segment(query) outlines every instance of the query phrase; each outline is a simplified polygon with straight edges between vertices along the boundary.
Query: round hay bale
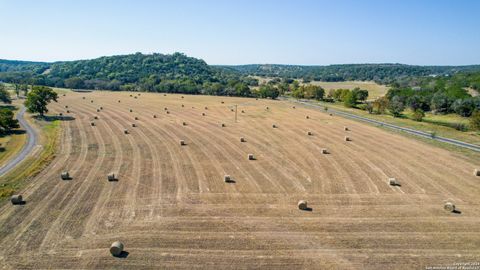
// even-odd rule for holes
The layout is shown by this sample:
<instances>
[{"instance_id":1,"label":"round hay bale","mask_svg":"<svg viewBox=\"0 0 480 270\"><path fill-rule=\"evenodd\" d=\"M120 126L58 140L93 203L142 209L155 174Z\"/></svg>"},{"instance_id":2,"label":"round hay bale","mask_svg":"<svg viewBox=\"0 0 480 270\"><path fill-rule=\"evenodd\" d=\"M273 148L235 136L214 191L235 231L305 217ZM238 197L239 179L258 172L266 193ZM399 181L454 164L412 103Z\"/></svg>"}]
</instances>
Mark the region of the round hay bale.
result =
<instances>
[{"instance_id":1,"label":"round hay bale","mask_svg":"<svg viewBox=\"0 0 480 270\"><path fill-rule=\"evenodd\" d=\"M225 127L226 126L223 122L221 125L221 127Z\"/></svg>"},{"instance_id":2,"label":"round hay bale","mask_svg":"<svg viewBox=\"0 0 480 270\"><path fill-rule=\"evenodd\" d=\"M142 93L138 93L138 96L142 95L140 94Z\"/></svg>"},{"instance_id":3,"label":"round hay bale","mask_svg":"<svg viewBox=\"0 0 480 270\"><path fill-rule=\"evenodd\" d=\"M59 113L59 116L63 116L63 113Z\"/></svg>"},{"instance_id":4,"label":"round hay bale","mask_svg":"<svg viewBox=\"0 0 480 270\"><path fill-rule=\"evenodd\" d=\"M240 142L246 142L245 138L244 137L240 137Z\"/></svg>"},{"instance_id":5,"label":"round hay bale","mask_svg":"<svg viewBox=\"0 0 480 270\"><path fill-rule=\"evenodd\" d=\"M203 113L202 112L202 116L205 116L207 114Z\"/></svg>"},{"instance_id":6,"label":"round hay bale","mask_svg":"<svg viewBox=\"0 0 480 270\"><path fill-rule=\"evenodd\" d=\"M333 114L331 113L328 115L333 116Z\"/></svg>"},{"instance_id":7,"label":"round hay bale","mask_svg":"<svg viewBox=\"0 0 480 270\"><path fill-rule=\"evenodd\" d=\"M182 104L181 107L184 107L184 104Z\"/></svg>"},{"instance_id":8,"label":"round hay bale","mask_svg":"<svg viewBox=\"0 0 480 270\"><path fill-rule=\"evenodd\" d=\"M132 127L136 127L136 124L134 123L132 123Z\"/></svg>"},{"instance_id":9,"label":"round hay bale","mask_svg":"<svg viewBox=\"0 0 480 270\"><path fill-rule=\"evenodd\" d=\"M474 176L480 176L480 169L475 169L474 172Z\"/></svg>"},{"instance_id":10,"label":"round hay bale","mask_svg":"<svg viewBox=\"0 0 480 270\"><path fill-rule=\"evenodd\" d=\"M185 126L188 124L186 122L182 122L182 125Z\"/></svg>"},{"instance_id":11,"label":"round hay bale","mask_svg":"<svg viewBox=\"0 0 480 270\"><path fill-rule=\"evenodd\" d=\"M113 256L118 257L121 255L124 249L124 244L119 241L113 242L110 248L110 252Z\"/></svg>"},{"instance_id":12,"label":"round hay bale","mask_svg":"<svg viewBox=\"0 0 480 270\"><path fill-rule=\"evenodd\" d=\"M131 94L128 96L133 97L133 95Z\"/></svg>"},{"instance_id":13,"label":"round hay bale","mask_svg":"<svg viewBox=\"0 0 480 270\"><path fill-rule=\"evenodd\" d=\"M204 109L207 110L208 110L208 107L205 106Z\"/></svg>"},{"instance_id":14,"label":"round hay bale","mask_svg":"<svg viewBox=\"0 0 480 270\"><path fill-rule=\"evenodd\" d=\"M300 200L297 205L299 206L297 207L301 210L307 210L308 208L307 203L308 202L304 200Z\"/></svg>"},{"instance_id":15,"label":"round hay bale","mask_svg":"<svg viewBox=\"0 0 480 270\"><path fill-rule=\"evenodd\" d=\"M455 210L455 205L451 202L446 202L444 205L444 210L448 211L449 212L454 212Z\"/></svg>"},{"instance_id":16,"label":"round hay bale","mask_svg":"<svg viewBox=\"0 0 480 270\"><path fill-rule=\"evenodd\" d=\"M230 176L231 175L224 175L224 182L226 182L227 183L232 181L232 180Z\"/></svg>"},{"instance_id":17,"label":"round hay bale","mask_svg":"<svg viewBox=\"0 0 480 270\"><path fill-rule=\"evenodd\" d=\"M221 101L221 104L224 104L224 101Z\"/></svg>"},{"instance_id":18,"label":"round hay bale","mask_svg":"<svg viewBox=\"0 0 480 270\"><path fill-rule=\"evenodd\" d=\"M396 179L394 178L388 178L388 181L389 185L394 186L396 186L398 183Z\"/></svg>"},{"instance_id":19,"label":"round hay bale","mask_svg":"<svg viewBox=\"0 0 480 270\"><path fill-rule=\"evenodd\" d=\"M313 134L311 131L307 131L307 135L310 136L314 135Z\"/></svg>"},{"instance_id":20,"label":"round hay bale","mask_svg":"<svg viewBox=\"0 0 480 270\"><path fill-rule=\"evenodd\" d=\"M169 109L166 107L164 107L164 111L167 111Z\"/></svg>"},{"instance_id":21,"label":"round hay bale","mask_svg":"<svg viewBox=\"0 0 480 270\"><path fill-rule=\"evenodd\" d=\"M170 112L168 111L166 111L166 114L170 114Z\"/></svg>"},{"instance_id":22,"label":"round hay bale","mask_svg":"<svg viewBox=\"0 0 480 270\"><path fill-rule=\"evenodd\" d=\"M349 131L349 129L346 125L344 128L344 131Z\"/></svg>"},{"instance_id":23,"label":"round hay bale","mask_svg":"<svg viewBox=\"0 0 480 270\"><path fill-rule=\"evenodd\" d=\"M131 109L129 109L129 112L133 112L133 110Z\"/></svg>"},{"instance_id":24,"label":"round hay bale","mask_svg":"<svg viewBox=\"0 0 480 270\"><path fill-rule=\"evenodd\" d=\"M308 115L304 118L309 119L310 117Z\"/></svg>"},{"instance_id":25,"label":"round hay bale","mask_svg":"<svg viewBox=\"0 0 480 270\"><path fill-rule=\"evenodd\" d=\"M98 116L94 116L94 119L98 119Z\"/></svg>"},{"instance_id":26,"label":"round hay bale","mask_svg":"<svg viewBox=\"0 0 480 270\"><path fill-rule=\"evenodd\" d=\"M165 93L163 96L167 96Z\"/></svg>"},{"instance_id":27,"label":"round hay bale","mask_svg":"<svg viewBox=\"0 0 480 270\"><path fill-rule=\"evenodd\" d=\"M68 105L65 105L65 108L68 108Z\"/></svg>"},{"instance_id":28,"label":"round hay bale","mask_svg":"<svg viewBox=\"0 0 480 270\"><path fill-rule=\"evenodd\" d=\"M266 109L269 110L269 107L267 105Z\"/></svg>"},{"instance_id":29,"label":"round hay bale","mask_svg":"<svg viewBox=\"0 0 480 270\"><path fill-rule=\"evenodd\" d=\"M70 176L68 172L66 171L61 173L61 178L62 180L66 180L70 179Z\"/></svg>"},{"instance_id":30,"label":"round hay bale","mask_svg":"<svg viewBox=\"0 0 480 270\"><path fill-rule=\"evenodd\" d=\"M86 99L86 97L82 97L82 99Z\"/></svg>"},{"instance_id":31,"label":"round hay bale","mask_svg":"<svg viewBox=\"0 0 480 270\"><path fill-rule=\"evenodd\" d=\"M63 94L63 96L66 96L66 94Z\"/></svg>"},{"instance_id":32,"label":"round hay bale","mask_svg":"<svg viewBox=\"0 0 480 270\"><path fill-rule=\"evenodd\" d=\"M231 112L234 112L234 109L231 109Z\"/></svg>"},{"instance_id":33,"label":"round hay bale","mask_svg":"<svg viewBox=\"0 0 480 270\"><path fill-rule=\"evenodd\" d=\"M91 126L95 126L95 123L93 122L91 122Z\"/></svg>"},{"instance_id":34,"label":"round hay bale","mask_svg":"<svg viewBox=\"0 0 480 270\"><path fill-rule=\"evenodd\" d=\"M134 117L135 120L139 120L139 118L138 117Z\"/></svg>"},{"instance_id":35,"label":"round hay bale","mask_svg":"<svg viewBox=\"0 0 480 270\"><path fill-rule=\"evenodd\" d=\"M100 109L95 110L98 112L100 112Z\"/></svg>"},{"instance_id":36,"label":"round hay bale","mask_svg":"<svg viewBox=\"0 0 480 270\"><path fill-rule=\"evenodd\" d=\"M112 172L107 175L107 180L110 181L116 181L117 179L116 175L114 175L116 174Z\"/></svg>"},{"instance_id":37,"label":"round hay bale","mask_svg":"<svg viewBox=\"0 0 480 270\"><path fill-rule=\"evenodd\" d=\"M185 96L181 96L182 100L184 97Z\"/></svg>"},{"instance_id":38,"label":"round hay bale","mask_svg":"<svg viewBox=\"0 0 480 270\"><path fill-rule=\"evenodd\" d=\"M245 113L244 109L243 111L242 109L241 113Z\"/></svg>"},{"instance_id":39,"label":"round hay bale","mask_svg":"<svg viewBox=\"0 0 480 270\"><path fill-rule=\"evenodd\" d=\"M297 107L293 106L291 107L294 109Z\"/></svg>"},{"instance_id":40,"label":"round hay bale","mask_svg":"<svg viewBox=\"0 0 480 270\"><path fill-rule=\"evenodd\" d=\"M103 110L103 107L102 106L98 109Z\"/></svg>"},{"instance_id":41,"label":"round hay bale","mask_svg":"<svg viewBox=\"0 0 480 270\"><path fill-rule=\"evenodd\" d=\"M66 113L70 113L70 110L67 110Z\"/></svg>"},{"instance_id":42,"label":"round hay bale","mask_svg":"<svg viewBox=\"0 0 480 270\"><path fill-rule=\"evenodd\" d=\"M121 100L118 100L118 103L121 103Z\"/></svg>"},{"instance_id":43,"label":"round hay bale","mask_svg":"<svg viewBox=\"0 0 480 270\"><path fill-rule=\"evenodd\" d=\"M255 158L253 154L248 154L248 160L255 160Z\"/></svg>"},{"instance_id":44,"label":"round hay bale","mask_svg":"<svg viewBox=\"0 0 480 270\"><path fill-rule=\"evenodd\" d=\"M154 113L153 118L157 118L157 117Z\"/></svg>"},{"instance_id":45,"label":"round hay bale","mask_svg":"<svg viewBox=\"0 0 480 270\"><path fill-rule=\"evenodd\" d=\"M346 136L345 136L344 140L347 141L351 141L350 137Z\"/></svg>"},{"instance_id":46,"label":"round hay bale","mask_svg":"<svg viewBox=\"0 0 480 270\"><path fill-rule=\"evenodd\" d=\"M322 154L328 154L328 150L326 148L322 148L321 151Z\"/></svg>"},{"instance_id":47,"label":"round hay bale","mask_svg":"<svg viewBox=\"0 0 480 270\"><path fill-rule=\"evenodd\" d=\"M95 101L91 100L91 104L92 103Z\"/></svg>"},{"instance_id":48,"label":"round hay bale","mask_svg":"<svg viewBox=\"0 0 480 270\"><path fill-rule=\"evenodd\" d=\"M272 128L277 128L277 126L278 125L274 124L273 123Z\"/></svg>"},{"instance_id":49,"label":"round hay bale","mask_svg":"<svg viewBox=\"0 0 480 270\"><path fill-rule=\"evenodd\" d=\"M15 205L16 204L21 204L23 201L22 195L12 195L11 198L11 203Z\"/></svg>"},{"instance_id":50,"label":"round hay bale","mask_svg":"<svg viewBox=\"0 0 480 270\"><path fill-rule=\"evenodd\" d=\"M134 99L137 99L137 96L135 96Z\"/></svg>"},{"instance_id":51,"label":"round hay bale","mask_svg":"<svg viewBox=\"0 0 480 270\"><path fill-rule=\"evenodd\" d=\"M128 129L124 129L124 134L128 134L128 132L129 134Z\"/></svg>"},{"instance_id":52,"label":"round hay bale","mask_svg":"<svg viewBox=\"0 0 480 270\"><path fill-rule=\"evenodd\" d=\"M182 146L186 145L186 144L184 140L180 140L180 145Z\"/></svg>"}]
</instances>

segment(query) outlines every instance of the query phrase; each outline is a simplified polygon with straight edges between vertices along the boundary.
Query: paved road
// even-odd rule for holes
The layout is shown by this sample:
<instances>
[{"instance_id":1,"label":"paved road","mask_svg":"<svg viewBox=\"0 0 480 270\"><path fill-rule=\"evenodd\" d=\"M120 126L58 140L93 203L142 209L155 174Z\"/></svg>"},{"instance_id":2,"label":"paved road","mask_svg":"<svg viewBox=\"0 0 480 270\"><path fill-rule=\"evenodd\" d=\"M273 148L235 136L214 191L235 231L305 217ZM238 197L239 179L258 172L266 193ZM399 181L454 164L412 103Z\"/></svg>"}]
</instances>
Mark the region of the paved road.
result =
<instances>
[{"instance_id":1,"label":"paved road","mask_svg":"<svg viewBox=\"0 0 480 270\"><path fill-rule=\"evenodd\" d=\"M22 105L22 106L16 117L19 122L20 126L27 132L28 140L26 145L22 149L14 158L9 160L7 163L0 167L0 176L4 175L12 169L22 161L30 154L37 143L37 133L29 124L24 118L24 114L27 108Z\"/></svg>"},{"instance_id":2,"label":"paved road","mask_svg":"<svg viewBox=\"0 0 480 270\"><path fill-rule=\"evenodd\" d=\"M408 128L406 128L383 122L367 118L353 114L329 108L327 113L330 113L354 119L361 121L370 123L393 129L402 131L410 134L434 140L469 149L475 151L480 152L480 145L472 144L461 141L439 136L435 136L430 133ZM288 99L289 101L299 103L307 106L312 107L319 109L324 110L324 106L314 104L309 101L305 100L296 100Z\"/></svg>"}]
</instances>

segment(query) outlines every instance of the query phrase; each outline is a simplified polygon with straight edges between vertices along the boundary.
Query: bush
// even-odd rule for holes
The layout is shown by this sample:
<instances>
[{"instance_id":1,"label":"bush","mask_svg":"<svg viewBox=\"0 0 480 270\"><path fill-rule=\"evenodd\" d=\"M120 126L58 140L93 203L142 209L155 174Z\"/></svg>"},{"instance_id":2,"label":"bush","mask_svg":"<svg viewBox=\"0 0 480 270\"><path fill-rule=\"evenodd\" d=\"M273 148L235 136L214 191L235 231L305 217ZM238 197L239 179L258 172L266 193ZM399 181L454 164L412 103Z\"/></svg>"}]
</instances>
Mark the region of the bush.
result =
<instances>
[{"instance_id":1,"label":"bush","mask_svg":"<svg viewBox=\"0 0 480 270\"><path fill-rule=\"evenodd\" d=\"M399 96L394 96L391 100L388 106L389 111L391 112L394 117L397 117L401 115L405 108L405 106L401 97Z\"/></svg>"},{"instance_id":2,"label":"bush","mask_svg":"<svg viewBox=\"0 0 480 270\"><path fill-rule=\"evenodd\" d=\"M473 112L470 118L470 120L469 124L471 129L474 130L480 131L480 110L477 110Z\"/></svg>"},{"instance_id":3,"label":"bush","mask_svg":"<svg viewBox=\"0 0 480 270\"><path fill-rule=\"evenodd\" d=\"M418 110L415 110L412 116L412 119L416 121L422 121L425 116L425 112L421 109L416 109Z\"/></svg>"},{"instance_id":4,"label":"bush","mask_svg":"<svg viewBox=\"0 0 480 270\"><path fill-rule=\"evenodd\" d=\"M473 100L473 99L468 98L466 99L458 99L452 104L452 108L455 112L461 116L466 117L472 116L471 115L475 109L475 104Z\"/></svg>"}]
</instances>

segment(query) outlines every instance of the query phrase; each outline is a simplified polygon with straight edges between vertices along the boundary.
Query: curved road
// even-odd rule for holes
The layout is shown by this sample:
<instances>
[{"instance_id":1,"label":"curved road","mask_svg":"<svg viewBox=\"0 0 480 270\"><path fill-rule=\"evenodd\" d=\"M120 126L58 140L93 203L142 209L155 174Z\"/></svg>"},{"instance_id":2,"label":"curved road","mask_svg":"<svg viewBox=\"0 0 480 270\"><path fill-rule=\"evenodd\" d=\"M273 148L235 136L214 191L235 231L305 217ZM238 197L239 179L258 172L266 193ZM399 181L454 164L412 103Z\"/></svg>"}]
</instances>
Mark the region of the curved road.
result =
<instances>
[{"instance_id":1,"label":"curved road","mask_svg":"<svg viewBox=\"0 0 480 270\"><path fill-rule=\"evenodd\" d=\"M22 106L16 117L21 127L26 130L28 139L27 143L17 155L12 159L11 159L5 164L0 167L0 176L4 175L12 169L27 157L31 152L35 146L37 142L37 133L29 124L24 118L24 114L26 110L26 107L22 105Z\"/></svg>"},{"instance_id":2,"label":"curved road","mask_svg":"<svg viewBox=\"0 0 480 270\"><path fill-rule=\"evenodd\" d=\"M475 151L480 152L480 145L473 144L465 142L444 137L436 136L430 133L417 130L409 128L406 128L383 122L371 119L353 114L329 108L327 113L331 113L345 117L354 119L374 124L379 125L393 129L398 130L414 135L446 143ZM298 103L315 108L323 110L324 106L318 105L305 100L298 100L286 99L292 102Z\"/></svg>"}]
</instances>

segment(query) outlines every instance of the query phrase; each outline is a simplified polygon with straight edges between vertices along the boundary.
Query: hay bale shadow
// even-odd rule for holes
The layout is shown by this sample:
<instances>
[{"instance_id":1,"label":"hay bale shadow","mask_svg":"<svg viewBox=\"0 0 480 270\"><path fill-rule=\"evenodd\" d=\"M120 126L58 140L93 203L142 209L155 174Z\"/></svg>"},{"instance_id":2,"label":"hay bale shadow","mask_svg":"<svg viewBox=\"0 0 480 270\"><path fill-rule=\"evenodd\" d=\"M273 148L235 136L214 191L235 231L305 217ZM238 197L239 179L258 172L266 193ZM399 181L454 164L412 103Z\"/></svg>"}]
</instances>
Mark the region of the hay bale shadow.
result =
<instances>
[{"instance_id":1,"label":"hay bale shadow","mask_svg":"<svg viewBox=\"0 0 480 270\"><path fill-rule=\"evenodd\" d=\"M232 184L236 183L236 181L232 179L227 180L224 182L228 183L231 183Z\"/></svg>"},{"instance_id":2,"label":"hay bale shadow","mask_svg":"<svg viewBox=\"0 0 480 270\"><path fill-rule=\"evenodd\" d=\"M20 201L22 202L14 203L14 205L25 205L26 203L26 201L24 200Z\"/></svg>"},{"instance_id":3,"label":"hay bale shadow","mask_svg":"<svg viewBox=\"0 0 480 270\"><path fill-rule=\"evenodd\" d=\"M452 213L456 214L460 214L463 212L461 211L456 209L452 211Z\"/></svg>"},{"instance_id":4,"label":"hay bale shadow","mask_svg":"<svg viewBox=\"0 0 480 270\"><path fill-rule=\"evenodd\" d=\"M309 207L306 208L300 210L310 212L314 211L313 210L313 208Z\"/></svg>"},{"instance_id":5,"label":"hay bale shadow","mask_svg":"<svg viewBox=\"0 0 480 270\"><path fill-rule=\"evenodd\" d=\"M129 256L129 252L127 251L123 251L117 256L114 257L124 259L127 258Z\"/></svg>"}]
</instances>

